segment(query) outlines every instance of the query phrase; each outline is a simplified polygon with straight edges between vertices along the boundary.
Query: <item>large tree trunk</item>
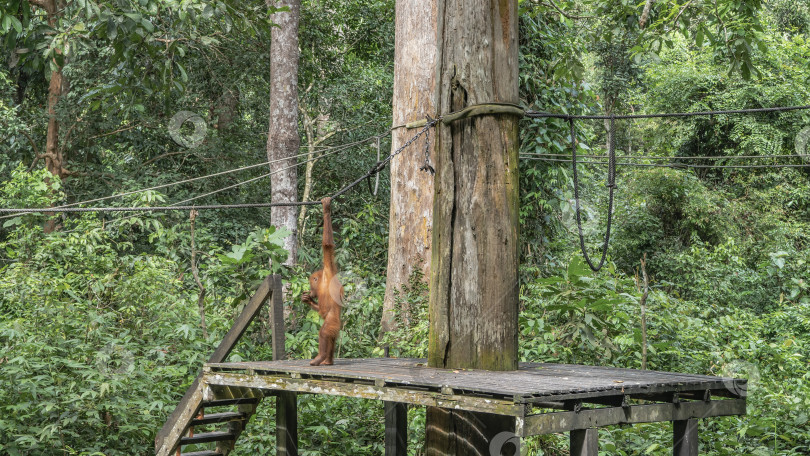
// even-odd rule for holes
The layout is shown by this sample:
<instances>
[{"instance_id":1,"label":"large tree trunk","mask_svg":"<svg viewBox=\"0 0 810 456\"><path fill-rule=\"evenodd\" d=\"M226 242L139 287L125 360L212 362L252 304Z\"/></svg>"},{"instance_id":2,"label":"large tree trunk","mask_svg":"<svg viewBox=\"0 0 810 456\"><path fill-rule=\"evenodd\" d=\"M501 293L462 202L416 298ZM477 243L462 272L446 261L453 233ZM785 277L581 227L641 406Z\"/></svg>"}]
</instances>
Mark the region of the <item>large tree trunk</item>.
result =
<instances>
[{"instance_id":1,"label":"large tree trunk","mask_svg":"<svg viewBox=\"0 0 810 456\"><path fill-rule=\"evenodd\" d=\"M51 74L48 93L48 126L46 140L45 161L46 167L50 173L61 179L67 175L64 165L62 151L59 145L59 121L57 117L56 108L62 94L63 82L63 78L62 69L60 68Z\"/></svg>"},{"instance_id":2,"label":"large tree trunk","mask_svg":"<svg viewBox=\"0 0 810 456\"><path fill-rule=\"evenodd\" d=\"M289 6L289 11L276 13L270 19L279 26L273 28L271 34L270 117L267 145L267 158L271 162L270 170L277 173L272 176L271 198L273 203L282 203L297 202L297 187L298 183L296 163L300 142L298 131L298 69L299 57L298 34L301 0L281 0L275 4L279 7ZM285 264L291 265L295 263L297 255L296 216L298 207L273 207L271 211L271 223L275 226L288 228L292 234L286 238L284 247L290 253Z\"/></svg>"},{"instance_id":3,"label":"large tree trunk","mask_svg":"<svg viewBox=\"0 0 810 456\"><path fill-rule=\"evenodd\" d=\"M46 147L44 157L47 170L57 179L61 180L68 174L64 166L64 160L61 149L59 146L59 122L56 112L56 106L62 94L63 78L61 66L58 70L53 72L50 79L48 95L48 126L46 138ZM56 230L57 224L57 218L55 213L45 213L51 216L45 223L43 228L45 233L50 233Z\"/></svg>"},{"instance_id":4,"label":"large tree trunk","mask_svg":"<svg viewBox=\"0 0 810 456\"><path fill-rule=\"evenodd\" d=\"M430 301L429 366L443 368L470 368L494 370L515 370L518 358L518 117L512 114L481 115L438 127L437 147ZM439 0L439 109L442 114L461 110L472 105L493 102L519 104L517 0ZM427 419L427 455L490 454L489 441L501 432L514 432L514 423L492 415L459 412L429 407Z\"/></svg>"},{"instance_id":5,"label":"large tree trunk","mask_svg":"<svg viewBox=\"0 0 810 456\"><path fill-rule=\"evenodd\" d=\"M47 170L56 178L60 180L64 179L69 173L65 167L62 151L59 145L59 121L57 117L56 107L63 93L64 79L61 66L55 61L57 69L50 75L47 103L48 122L45 153L35 158L37 160L44 158ZM42 9L46 12L49 24L52 28L56 28L64 5L56 0L29 0L30 3ZM47 234L56 230L56 217L50 217L44 226L44 230Z\"/></svg>"},{"instance_id":6,"label":"large tree trunk","mask_svg":"<svg viewBox=\"0 0 810 456\"><path fill-rule=\"evenodd\" d=\"M396 156L391 163L391 192L387 278L383 309L382 332L391 331L395 325L394 318L398 295L415 270L420 270L426 280L430 270L430 249L432 234L433 188L433 175L420 170L424 163L424 154L415 145L413 150ZM436 0L398 0L396 4L396 38L394 70L393 125L397 126L429 116L436 117L435 95L436 81L437 16ZM397 127L392 134L392 151L397 149L416 132ZM408 308L402 308L402 318L408 322Z\"/></svg>"}]
</instances>

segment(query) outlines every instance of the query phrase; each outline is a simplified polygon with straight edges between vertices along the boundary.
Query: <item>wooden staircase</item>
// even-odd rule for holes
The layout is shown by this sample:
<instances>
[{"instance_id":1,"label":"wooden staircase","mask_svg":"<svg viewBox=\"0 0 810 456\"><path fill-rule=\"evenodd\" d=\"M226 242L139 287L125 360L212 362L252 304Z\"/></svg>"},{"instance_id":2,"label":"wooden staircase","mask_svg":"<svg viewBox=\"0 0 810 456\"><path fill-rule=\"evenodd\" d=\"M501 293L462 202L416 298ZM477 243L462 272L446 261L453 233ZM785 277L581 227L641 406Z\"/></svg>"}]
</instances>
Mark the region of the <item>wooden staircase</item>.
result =
<instances>
[{"instance_id":1,"label":"wooden staircase","mask_svg":"<svg viewBox=\"0 0 810 456\"><path fill-rule=\"evenodd\" d=\"M203 400L199 409L180 439L175 454L182 456L227 456L229 452L233 450L236 441L245 428L263 398L263 392L246 388L225 388L218 391L216 395L217 399ZM193 452L183 452L183 447L194 447ZM198 448L207 446L211 448Z\"/></svg>"},{"instance_id":2,"label":"wooden staircase","mask_svg":"<svg viewBox=\"0 0 810 456\"><path fill-rule=\"evenodd\" d=\"M226 456L233 450L235 442L244 430L264 396L261 391L248 388L228 387L210 388L200 382L202 375L198 375L157 435L155 441L156 456ZM262 309L265 303L272 298L272 340L274 359L284 359L284 327L280 276L275 275L266 277L209 360L209 364L224 362L249 325ZM191 451L182 453L184 447L190 447Z\"/></svg>"}]
</instances>

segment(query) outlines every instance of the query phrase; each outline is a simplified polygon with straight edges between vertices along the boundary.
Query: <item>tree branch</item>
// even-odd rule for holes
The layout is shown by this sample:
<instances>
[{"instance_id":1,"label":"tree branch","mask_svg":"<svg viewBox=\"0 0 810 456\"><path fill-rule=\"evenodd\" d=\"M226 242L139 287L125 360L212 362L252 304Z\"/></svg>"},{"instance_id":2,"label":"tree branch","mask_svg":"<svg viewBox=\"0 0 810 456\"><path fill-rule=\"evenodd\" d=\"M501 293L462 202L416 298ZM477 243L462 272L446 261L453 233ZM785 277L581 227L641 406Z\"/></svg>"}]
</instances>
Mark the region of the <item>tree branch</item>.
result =
<instances>
[{"instance_id":1,"label":"tree branch","mask_svg":"<svg viewBox=\"0 0 810 456\"><path fill-rule=\"evenodd\" d=\"M20 131L28 140L33 150L35 156L34 160L28 169L29 172L31 172L39 161L44 158L46 158L45 155L39 154L38 149L35 143L30 135L24 131Z\"/></svg>"},{"instance_id":2,"label":"tree branch","mask_svg":"<svg viewBox=\"0 0 810 456\"><path fill-rule=\"evenodd\" d=\"M676 25L679 19L685 10L690 6L693 1L694 0L691 0L685 4L674 19L673 24L673 26Z\"/></svg>"},{"instance_id":3,"label":"tree branch","mask_svg":"<svg viewBox=\"0 0 810 456\"><path fill-rule=\"evenodd\" d=\"M718 8L717 0L713 1L715 11L715 15L719 23L722 28L724 41L730 52L731 49L729 45L728 31L724 21L723 21Z\"/></svg>"},{"instance_id":4,"label":"tree branch","mask_svg":"<svg viewBox=\"0 0 810 456\"><path fill-rule=\"evenodd\" d=\"M33 171L33 170L38 163L44 156L38 155L37 155L31 165L29 166L28 171L29 172Z\"/></svg>"},{"instance_id":5,"label":"tree branch","mask_svg":"<svg viewBox=\"0 0 810 456\"><path fill-rule=\"evenodd\" d=\"M639 28L644 29L645 28L649 17L651 7L655 0L646 0L646 2L641 16L639 20Z\"/></svg>"},{"instance_id":6,"label":"tree branch","mask_svg":"<svg viewBox=\"0 0 810 456\"><path fill-rule=\"evenodd\" d=\"M62 146L62 148L63 152L69 142L70 135L77 125L79 123L82 121L82 118L80 117L71 125L65 135L65 137Z\"/></svg>"},{"instance_id":7,"label":"tree branch","mask_svg":"<svg viewBox=\"0 0 810 456\"><path fill-rule=\"evenodd\" d=\"M645 252L641 261L641 270L643 281L639 277L638 273L636 271L635 280L638 291L642 293L640 301L641 317L642 354L641 367L642 371L647 369L647 336L646 313L646 303L649 293L649 282L646 270L646 261L647 257Z\"/></svg>"},{"instance_id":8,"label":"tree branch","mask_svg":"<svg viewBox=\"0 0 810 456\"><path fill-rule=\"evenodd\" d=\"M95 139L99 138L116 134L122 132L127 131L143 125L141 124L135 124L130 126L118 129L111 132L105 133L87 138L90 139Z\"/></svg>"},{"instance_id":9,"label":"tree branch","mask_svg":"<svg viewBox=\"0 0 810 456\"><path fill-rule=\"evenodd\" d=\"M196 261L195 234L195 220L198 214L197 210L192 210L190 213L190 222L191 252L191 268L194 279L200 290L200 293L198 299L198 305L201 321L201 326L203 337L207 340L209 336L205 319L205 298L207 291L201 282Z\"/></svg>"},{"instance_id":10,"label":"tree branch","mask_svg":"<svg viewBox=\"0 0 810 456\"><path fill-rule=\"evenodd\" d=\"M38 148L37 147L35 143L31 137L27 132L23 131L20 132L28 139L28 140L31 145L35 155L39 156Z\"/></svg>"},{"instance_id":11,"label":"tree branch","mask_svg":"<svg viewBox=\"0 0 810 456\"><path fill-rule=\"evenodd\" d=\"M166 38L158 38L154 37L153 40L167 44L167 45L175 42L184 41L188 41L188 39L186 38L170 38L172 39Z\"/></svg>"},{"instance_id":12,"label":"tree branch","mask_svg":"<svg viewBox=\"0 0 810 456\"><path fill-rule=\"evenodd\" d=\"M312 144L314 148L315 147L316 147L324 142L336 134L337 132L338 131L334 130L330 132L329 132L323 136L321 136L315 139Z\"/></svg>"},{"instance_id":13,"label":"tree branch","mask_svg":"<svg viewBox=\"0 0 810 456\"><path fill-rule=\"evenodd\" d=\"M565 12L552 0L548 0L549 3L541 2L539 3L545 6L554 8L556 10L565 17L573 20L577 20L594 18L594 16L578 16L570 14Z\"/></svg>"},{"instance_id":14,"label":"tree branch","mask_svg":"<svg viewBox=\"0 0 810 456\"><path fill-rule=\"evenodd\" d=\"M187 153L191 150L182 150L180 151L170 152L162 154L146 161L140 166L146 166L162 159L167 158L171 156L178 155L186 153Z\"/></svg>"}]
</instances>

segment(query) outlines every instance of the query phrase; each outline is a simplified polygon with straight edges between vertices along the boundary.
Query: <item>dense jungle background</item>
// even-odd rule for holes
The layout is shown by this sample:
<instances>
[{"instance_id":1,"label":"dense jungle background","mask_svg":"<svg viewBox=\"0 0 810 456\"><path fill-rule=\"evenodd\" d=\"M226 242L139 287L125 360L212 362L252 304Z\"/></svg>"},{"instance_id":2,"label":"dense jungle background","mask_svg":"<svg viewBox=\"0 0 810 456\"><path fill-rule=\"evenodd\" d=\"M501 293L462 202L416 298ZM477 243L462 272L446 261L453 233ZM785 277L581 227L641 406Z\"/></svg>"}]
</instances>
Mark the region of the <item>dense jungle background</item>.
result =
<instances>
[{"instance_id":1,"label":"dense jungle background","mask_svg":"<svg viewBox=\"0 0 810 456\"><path fill-rule=\"evenodd\" d=\"M580 363L651 369L749 378L748 416L711 419L701 424L701 449L707 455L810 455L810 176L808 168L709 168L619 166L613 232L606 269L593 274L583 261L577 235L571 164L543 159L569 155L568 122L558 119L527 119L521 122L521 357L523 361ZM63 214L50 221L46 214L1 215L0 237L0 455L152 455L154 435L257 285L267 273L282 273L289 285L288 356L308 359L317 351L318 316L299 300L309 273L320 265L320 209L314 208L301 215L299 262L293 269L283 266L282 231L270 226L269 209L202 210L194 222L195 253L203 286L206 327L202 328L192 264L189 212ZM50 22L35 2L0 1L0 142L0 207L47 207L104 197L264 162L268 119L269 8L261 1L170 0L104 1L65 1L57 19ZM674 112L804 105L810 100L810 6L794 0L726 0L653 3L648 27L638 25L644 3L625 0L521 1L521 101L532 110L577 114ZM394 46L394 0L304 0L301 20L300 119L303 161L390 129ZM388 343L394 356L426 356L427 289L419 275L399 298L410 306L408 323L379 338L386 268L390 176L383 174L376 198L363 185L335 204L336 238L347 298L339 357L377 357ZM634 161L647 164L768 165L778 162L769 155L794 155L778 163L807 164L810 111L616 121L617 154L650 157ZM302 395L299 408L301 455L381 455L383 440L382 403ZM235 185L267 173L266 166L102 201L94 205L123 206L167 205L228 187L234 187L196 200L194 204L224 204L269 201L271 178ZM378 160L372 141L312 162L311 197L332 193L364 173ZM596 258L607 227L606 166L579 165L583 228L590 254ZM665 424L610 428L600 433L601 451L611 455L670 455L671 431ZM274 443L274 407L266 406L255 416L234 455L268 454ZM605 155L607 135L602 121L581 121L576 124L580 154ZM267 329L256 323L230 360L271 359ZM47 138L49 85L57 65L62 71L63 94L53 113L62 126L55 143ZM567 436L556 435L530 440L532 454L567 455ZM642 360L640 260L645 257L650 290L646 305L648 353ZM410 452L421 455L425 411L410 409ZM45 163L53 143L63 158L59 170ZM308 180L300 167L301 193Z\"/></svg>"}]
</instances>

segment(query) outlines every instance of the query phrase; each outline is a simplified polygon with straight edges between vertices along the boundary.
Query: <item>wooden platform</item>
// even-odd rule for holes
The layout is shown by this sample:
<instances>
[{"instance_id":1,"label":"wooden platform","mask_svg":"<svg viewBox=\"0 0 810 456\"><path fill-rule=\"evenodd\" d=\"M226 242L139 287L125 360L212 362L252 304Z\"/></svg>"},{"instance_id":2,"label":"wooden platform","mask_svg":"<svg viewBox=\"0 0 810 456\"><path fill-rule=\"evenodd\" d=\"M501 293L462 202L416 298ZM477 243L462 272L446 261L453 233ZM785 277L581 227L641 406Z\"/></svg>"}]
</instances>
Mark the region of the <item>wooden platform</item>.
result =
<instances>
[{"instance_id":1,"label":"wooden platform","mask_svg":"<svg viewBox=\"0 0 810 456\"><path fill-rule=\"evenodd\" d=\"M598 427L649 422L673 422L673 456L698 456L698 420L702 418L744 414L746 409L746 380L695 375L588 366L525 363L515 372L498 372L428 368L420 359L339 359L334 366L311 367L308 360L285 360L284 329L281 276L267 276L184 396L156 435L155 446L156 456L173 456L178 453L189 456L227 456L264 398L274 397L276 410L276 455L281 456L298 456L297 411L297 394L319 394L379 400L385 402L385 455L392 456L407 455L407 406L414 405L492 414L474 416L508 421L507 431L489 437L491 455L527 454L524 437L542 434L570 432L570 456L598 456ZM251 322L262 310L266 302L272 302L272 340L274 361L233 363L224 362ZM475 421L462 417L478 433L487 429L475 427Z\"/></svg>"},{"instance_id":2,"label":"wooden platform","mask_svg":"<svg viewBox=\"0 0 810 456\"><path fill-rule=\"evenodd\" d=\"M214 390L221 387L250 388L267 392L289 392L334 395L378 400L394 403L439 407L497 414L516 421L517 435L521 437L560 432L585 430L610 425L669 421L685 423L698 418L745 414L745 380L687 374L575 365L523 363L518 371L502 372L427 368L423 359L375 359L340 359L332 366L310 367L307 360L228 363L209 363L204 368L203 383ZM692 432L688 426L682 426L685 432Z\"/></svg>"},{"instance_id":3,"label":"wooden platform","mask_svg":"<svg viewBox=\"0 0 810 456\"><path fill-rule=\"evenodd\" d=\"M739 397L745 390L745 380L687 374L577 365L522 363L519 371L503 372L440 369L425 367L425 360L415 359L374 358L370 359L338 359L333 366L309 366L308 360L294 360L207 364L205 377L210 383L217 384L215 373L248 374L242 380L264 383L275 377L305 380L316 380L358 385L382 386L405 391L434 392L464 396L503 399L518 404L534 404L578 399L587 402L591 399L625 395L641 398L649 398L655 395L678 393L684 398L698 395L702 400L707 390L712 396ZM299 387L290 386L297 391L306 392L302 382L297 382Z\"/></svg>"}]
</instances>

